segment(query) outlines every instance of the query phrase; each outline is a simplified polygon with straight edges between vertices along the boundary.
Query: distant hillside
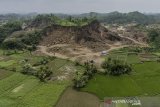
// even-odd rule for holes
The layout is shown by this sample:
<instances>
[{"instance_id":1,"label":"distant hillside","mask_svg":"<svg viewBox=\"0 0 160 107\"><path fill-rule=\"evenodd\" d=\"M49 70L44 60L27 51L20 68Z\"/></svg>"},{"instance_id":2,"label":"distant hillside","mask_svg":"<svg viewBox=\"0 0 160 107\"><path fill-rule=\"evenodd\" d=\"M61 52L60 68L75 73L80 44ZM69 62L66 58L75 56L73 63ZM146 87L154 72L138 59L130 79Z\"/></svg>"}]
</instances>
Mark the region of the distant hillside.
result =
<instances>
[{"instance_id":1,"label":"distant hillside","mask_svg":"<svg viewBox=\"0 0 160 107\"><path fill-rule=\"evenodd\" d=\"M5 20L9 21L12 20L25 20L30 19L36 16L38 14L36 13L22 14L8 13L10 14L0 14L0 21Z\"/></svg>"},{"instance_id":2,"label":"distant hillside","mask_svg":"<svg viewBox=\"0 0 160 107\"><path fill-rule=\"evenodd\" d=\"M73 15L73 17L93 17L97 18L100 22L112 24L111 23L123 24L135 22L136 23L143 24L156 23L158 20L160 23L160 18L157 17L157 15L148 15L135 11L136 12L124 13L117 12L105 13L94 13L96 12L87 13L79 15Z\"/></svg>"},{"instance_id":3,"label":"distant hillside","mask_svg":"<svg viewBox=\"0 0 160 107\"><path fill-rule=\"evenodd\" d=\"M103 22L110 23L121 23L119 24L128 23L132 23L132 22L140 24L146 24L153 23L155 22L154 17L150 15L146 15L139 12L122 13L114 12L113 13L109 13L107 16L103 17L102 17L99 19Z\"/></svg>"},{"instance_id":4,"label":"distant hillside","mask_svg":"<svg viewBox=\"0 0 160 107\"><path fill-rule=\"evenodd\" d=\"M59 18L52 14L41 14L43 15L38 15L34 18L26 21L18 20L16 20L10 21L5 24L1 26L0 27L0 43L3 43L0 45L6 48L14 49L17 48L22 49L20 48L34 47L38 44L47 28L54 25L54 26L69 27L81 27L87 25L94 20L90 19L84 18L72 18L72 17L64 19ZM65 32L64 33L65 35Z\"/></svg>"},{"instance_id":5,"label":"distant hillside","mask_svg":"<svg viewBox=\"0 0 160 107\"><path fill-rule=\"evenodd\" d=\"M134 22L140 24L145 24L160 23L160 14L144 14L137 11L133 12L126 13L122 13L115 11L116 12L106 13L98 13L94 12L79 14L65 14L57 13L49 14L51 15L45 14L37 15L37 13L23 14L13 14L15 13L10 14L0 15L0 21L5 20L17 20L26 19L30 19L34 17L43 19L50 22L54 21L51 18L53 16L57 17L57 19L58 19L56 23L63 25L67 25L71 26L72 25L76 25L76 23L70 20L71 21L66 21L71 18L71 17L77 19L91 18L95 18L101 22L104 23L113 24L111 23L123 24L130 23ZM49 17L49 16L52 16L50 18ZM47 20L45 18L48 18Z\"/></svg>"}]
</instances>

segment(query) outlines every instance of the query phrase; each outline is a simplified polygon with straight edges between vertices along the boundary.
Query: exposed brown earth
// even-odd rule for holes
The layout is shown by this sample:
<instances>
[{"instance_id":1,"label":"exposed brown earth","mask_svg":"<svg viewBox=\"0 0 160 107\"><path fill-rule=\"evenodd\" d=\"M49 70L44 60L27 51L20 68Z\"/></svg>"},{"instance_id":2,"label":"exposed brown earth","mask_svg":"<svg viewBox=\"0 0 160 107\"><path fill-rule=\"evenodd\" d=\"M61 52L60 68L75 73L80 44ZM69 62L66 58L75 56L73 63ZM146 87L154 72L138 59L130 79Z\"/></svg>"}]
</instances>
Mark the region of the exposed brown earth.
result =
<instances>
[{"instance_id":1,"label":"exposed brown earth","mask_svg":"<svg viewBox=\"0 0 160 107\"><path fill-rule=\"evenodd\" d=\"M92 50L95 51L99 51L106 50L110 48L110 45L113 45L118 42L121 44L133 44L135 43L130 40L125 38L120 37L117 33L109 31L109 30L102 26L101 25L98 21L94 21L88 25L80 27L72 26L65 26L53 25L46 28L45 36L44 37L40 44L40 45L49 46L55 45L58 44L69 44L78 45L82 46L87 47Z\"/></svg>"}]
</instances>

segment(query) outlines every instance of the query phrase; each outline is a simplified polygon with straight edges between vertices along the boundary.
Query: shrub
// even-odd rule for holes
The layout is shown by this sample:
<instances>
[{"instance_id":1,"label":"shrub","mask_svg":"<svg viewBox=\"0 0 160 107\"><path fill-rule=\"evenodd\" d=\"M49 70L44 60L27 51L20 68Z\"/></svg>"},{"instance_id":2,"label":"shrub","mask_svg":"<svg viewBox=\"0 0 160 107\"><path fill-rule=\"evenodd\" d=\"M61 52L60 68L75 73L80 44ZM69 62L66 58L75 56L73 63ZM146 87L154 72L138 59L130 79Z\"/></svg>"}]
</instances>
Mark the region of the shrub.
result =
<instances>
[{"instance_id":1,"label":"shrub","mask_svg":"<svg viewBox=\"0 0 160 107\"><path fill-rule=\"evenodd\" d=\"M49 62L49 58L42 58L40 61L36 62L33 66L45 65Z\"/></svg>"},{"instance_id":2,"label":"shrub","mask_svg":"<svg viewBox=\"0 0 160 107\"><path fill-rule=\"evenodd\" d=\"M24 65L23 65L21 73L31 75L36 75L36 71L30 64L26 64Z\"/></svg>"},{"instance_id":3,"label":"shrub","mask_svg":"<svg viewBox=\"0 0 160 107\"><path fill-rule=\"evenodd\" d=\"M90 79L97 71L97 69L95 65L91 62L89 63L90 62L86 62L85 65L85 70L84 75L87 75Z\"/></svg>"},{"instance_id":4,"label":"shrub","mask_svg":"<svg viewBox=\"0 0 160 107\"><path fill-rule=\"evenodd\" d=\"M74 86L76 89L81 88L85 86L86 86L87 83L89 79L89 77L85 75L83 76L79 77L81 78L74 79Z\"/></svg>"},{"instance_id":5,"label":"shrub","mask_svg":"<svg viewBox=\"0 0 160 107\"><path fill-rule=\"evenodd\" d=\"M48 68L50 67L44 66L42 68L41 66L37 73L37 77L41 80L39 81L46 81L44 80L52 74L52 71Z\"/></svg>"}]
</instances>

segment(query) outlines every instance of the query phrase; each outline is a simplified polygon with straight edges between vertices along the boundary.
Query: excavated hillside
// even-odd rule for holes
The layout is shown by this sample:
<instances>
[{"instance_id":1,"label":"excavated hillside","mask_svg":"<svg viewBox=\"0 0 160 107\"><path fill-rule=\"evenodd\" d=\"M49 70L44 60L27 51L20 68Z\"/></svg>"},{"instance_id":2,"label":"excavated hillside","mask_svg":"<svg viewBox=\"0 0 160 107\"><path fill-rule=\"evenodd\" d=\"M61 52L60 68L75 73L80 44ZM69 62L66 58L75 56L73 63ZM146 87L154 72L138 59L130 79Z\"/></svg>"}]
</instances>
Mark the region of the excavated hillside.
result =
<instances>
[{"instance_id":1,"label":"excavated hillside","mask_svg":"<svg viewBox=\"0 0 160 107\"><path fill-rule=\"evenodd\" d=\"M109 31L109 30L102 26L101 25L97 20L93 21L89 24L81 27L73 26L68 26L52 25L46 28L45 27L44 33L45 35L42 40L40 44L40 45L49 46L55 45L58 44L66 44L79 45L87 47L95 51L101 51L105 49L109 49L111 45L118 44L125 45L129 44L133 44L134 43L130 40L129 39L120 37L117 33Z\"/></svg>"}]
</instances>

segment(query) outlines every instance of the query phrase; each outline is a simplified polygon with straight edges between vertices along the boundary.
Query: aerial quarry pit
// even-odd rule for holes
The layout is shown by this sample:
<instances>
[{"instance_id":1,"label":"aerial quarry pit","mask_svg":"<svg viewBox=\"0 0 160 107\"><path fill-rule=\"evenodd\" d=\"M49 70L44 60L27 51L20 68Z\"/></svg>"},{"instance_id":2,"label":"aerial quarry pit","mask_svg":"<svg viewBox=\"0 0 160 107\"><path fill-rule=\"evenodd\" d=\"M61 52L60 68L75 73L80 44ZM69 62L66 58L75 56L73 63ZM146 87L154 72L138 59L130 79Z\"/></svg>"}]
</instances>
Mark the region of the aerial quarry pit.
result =
<instances>
[{"instance_id":1,"label":"aerial quarry pit","mask_svg":"<svg viewBox=\"0 0 160 107\"><path fill-rule=\"evenodd\" d=\"M120 38L130 42L131 43L119 42L117 40L117 42L110 44L106 42L102 46L104 48L100 49L101 51L90 48L88 48L88 46L77 44L64 44L48 45L39 45L37 50L36 52L40 54L41 53L50 56L54 56L59 58L66 59L73 61L77 61L81 63L83 63L87 61L94 61L95 64L99 67L105 59L103 56L107 55L110 52L114 50L117 50L126 47L149 47L149 46L146 42L142 41L138 41L138 40L131 37L125 36L121 35L123 34L119 34L116 36L120 37ZM97 48L101 48L101 45L100 47L95 47ZM106 48L104 47L105 45L106 47ZM105 30L105 25L104 28ZM101 50L104 49L106 50ZM123 33L125 33L124 31ZM103 36L102 34L101 36Z\"/></svg>"},{"instance_id":2,"label":"aerial quarry pit","mask_svg":"<svg viewBox=\"0 0 160 107\"><path fill-rule=\"evenodd\" d=\"M104 26L97 21L94 21L89 24L81 27L81 28L66 26L61 26L53 25L47 28L46 35L44 39L43 39L38 47L37 53L38 52L39 52L49 56L54 56L65 59L68 59L72 61L77 61L82 63L93 60L97 66L100 66L103 61L105 60L102 53L105 52L105 54L106 54L113 50L120 49L126 47L134 46L135 47L148 47L147 40L148 39L146 39L142 41L141 38L145 38L145 35L141 35L136 38L131 37L130 35L133 35L131 31L131 33L124 31L119 32L117 29L116 31L111 29L109 30Z\"/></svg>"},{"instance_id":3,"label":"aerial quarry pit","mask_svg":"<svg viewBox=\"0 0 160 107\"><path fill-rule=\"evenodd\" d=\"M0 107L160 107L160 84L160 21L160 14L146 14L135 11L137 12L122 13L118 12L106 13L95 13L95 12L80 14L40 14L29 14L24 15L18 14L12 14L0 15ZM132 103L128 101L139 101Z\"/></svg>"}]
</instances>

